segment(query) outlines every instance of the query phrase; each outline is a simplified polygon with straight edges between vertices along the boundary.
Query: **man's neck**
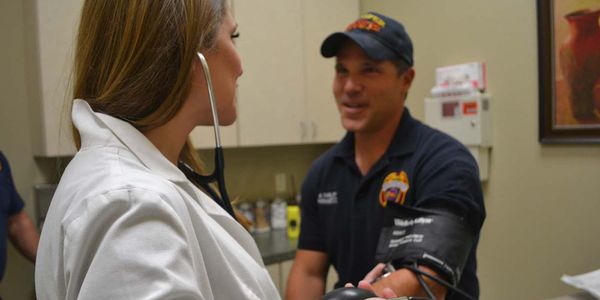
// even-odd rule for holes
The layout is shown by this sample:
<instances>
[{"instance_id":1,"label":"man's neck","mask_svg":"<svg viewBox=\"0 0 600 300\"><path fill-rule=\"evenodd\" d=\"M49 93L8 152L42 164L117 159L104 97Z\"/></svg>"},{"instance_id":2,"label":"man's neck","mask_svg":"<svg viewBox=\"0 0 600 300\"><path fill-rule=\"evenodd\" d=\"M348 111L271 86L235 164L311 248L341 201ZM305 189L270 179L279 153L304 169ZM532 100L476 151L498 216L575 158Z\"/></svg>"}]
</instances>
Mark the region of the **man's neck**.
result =
<instances>
[{"instance_id":1,"label":"man's neck","mask_svg":"<svg viewBox=\"0 0 600 300\"><path fill-rule=\"evenodd\" d=\"M396 122L389 122L387 126L376 132L360 133L355 133L355 161L362 175L366 175L375 164L385 153L389 147L394 137L395 133L400 121L400 119Z\"/></svg>"}]
</instances>

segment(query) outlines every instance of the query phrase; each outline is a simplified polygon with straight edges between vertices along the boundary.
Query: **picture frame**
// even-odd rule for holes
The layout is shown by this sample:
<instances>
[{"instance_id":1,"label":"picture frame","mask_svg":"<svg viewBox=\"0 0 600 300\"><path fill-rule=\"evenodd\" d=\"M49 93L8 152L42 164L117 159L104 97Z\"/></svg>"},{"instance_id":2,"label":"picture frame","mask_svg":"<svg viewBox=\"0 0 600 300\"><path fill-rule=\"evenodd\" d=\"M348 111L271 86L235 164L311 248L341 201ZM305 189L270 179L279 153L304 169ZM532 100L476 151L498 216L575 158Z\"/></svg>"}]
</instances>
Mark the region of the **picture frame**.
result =
<instances>
[{"instance_id":1,"label":"picture frame","mask_svg":"<svg viewBox=\"0 0 600 300\"><path fill-rule=\"evenodd\" d=\"M539 142L543 144L600 144L600 0L537 0L539 87Z\"/></svg>"}]
</instances>

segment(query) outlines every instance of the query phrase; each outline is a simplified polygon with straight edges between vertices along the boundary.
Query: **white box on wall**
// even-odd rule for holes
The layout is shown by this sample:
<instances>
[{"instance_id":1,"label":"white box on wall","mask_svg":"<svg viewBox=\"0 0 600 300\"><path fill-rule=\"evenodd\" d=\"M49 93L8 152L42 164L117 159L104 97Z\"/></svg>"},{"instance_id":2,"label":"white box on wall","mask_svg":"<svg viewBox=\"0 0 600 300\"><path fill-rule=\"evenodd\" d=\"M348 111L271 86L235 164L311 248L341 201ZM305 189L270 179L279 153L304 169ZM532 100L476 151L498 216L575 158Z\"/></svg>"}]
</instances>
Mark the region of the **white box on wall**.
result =
<instances>
[{"instance_id":1,"label":"white box on wall","mask_svg":"<svg viewBox=\"0 0 600 300\"><path fill-rule=\"evenodd\" d=\"M431 91L432 97L425 99L425 119L427 124L452 136L461 142L467 147L478 163L481 181L486 181L489 176L489 157L492 144L492 120L491 111L492 105L491 96L482 92L485 87L485 65L481 63L469 63L467 64L436 68L436 84Z\"/></svg>"},{"instance_id":2,"label":"white box on wall","mask_svg":"<svg viewBox=\"0 0 600 300\"><path fill-rule=\"evenodd\" d=\"M488 179L489 170L488 169L490 149L492 145L491 110L491 97L486 94L482 94L478 92L462 95L426 98L425 102L425 119L427 124L452 136L464 144L470 151L475 158L479 166L480 178L483 182Z\"/></svg>"},{"instance_id":3,"label":"white box on wall","mask_svg":"<svg viewBox=\"0 0 600 300\"><path fill-rule=\"evenodd\" d=\"M425 121L432 127L437 128L453 136L467 146L491 146L492 139L491 124L491 110L490 112L491 99L489 95L476 93L467 95L442 97L434 97L425 99Z\"/></svg>"}]
</instances>

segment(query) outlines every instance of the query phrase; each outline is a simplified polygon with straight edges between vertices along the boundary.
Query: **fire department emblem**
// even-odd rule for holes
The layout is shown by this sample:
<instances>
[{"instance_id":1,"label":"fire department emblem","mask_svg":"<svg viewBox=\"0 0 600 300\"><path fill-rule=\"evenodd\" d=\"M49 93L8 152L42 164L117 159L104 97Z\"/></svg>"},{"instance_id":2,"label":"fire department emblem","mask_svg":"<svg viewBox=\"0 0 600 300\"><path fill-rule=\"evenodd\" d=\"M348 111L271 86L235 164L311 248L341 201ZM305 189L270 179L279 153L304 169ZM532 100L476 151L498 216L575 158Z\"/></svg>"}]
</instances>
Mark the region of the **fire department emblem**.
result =
<instances>
[{"instance_id":1,"label":"fire department emblem","mask_svg":"<svg viewBox=\"0 0 600 300\"><path fill-rule=\"evenodd\" d=\"M381 190L379 198L380 204L385 208L388 202L393 202L403 206L409 186L408 178L406 172L402 171L400 172L392 172L385 177Z\"/></svg>"}]
</instances>

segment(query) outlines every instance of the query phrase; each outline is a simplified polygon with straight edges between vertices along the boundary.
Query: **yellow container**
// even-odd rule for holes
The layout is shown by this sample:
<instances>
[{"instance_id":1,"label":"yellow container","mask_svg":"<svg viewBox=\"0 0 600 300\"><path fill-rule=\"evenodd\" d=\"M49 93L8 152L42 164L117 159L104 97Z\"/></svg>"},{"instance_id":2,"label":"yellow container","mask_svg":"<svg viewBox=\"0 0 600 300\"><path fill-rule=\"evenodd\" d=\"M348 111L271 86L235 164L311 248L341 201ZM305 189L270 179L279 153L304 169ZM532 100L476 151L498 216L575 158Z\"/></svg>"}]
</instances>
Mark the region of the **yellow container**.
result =
<instances>
[{"instance_id":1,"label":"yellow container","mask_svg":"<svg viewBox=\"0 0 600 300\"><path fill-rule=\"evenodd\" d=\"M287 208L287 229L288 237L291 239L296 239L299 237L300 229L300 210L298 206L296 205L288 205Z\"/></svg>"}]
</instances>

